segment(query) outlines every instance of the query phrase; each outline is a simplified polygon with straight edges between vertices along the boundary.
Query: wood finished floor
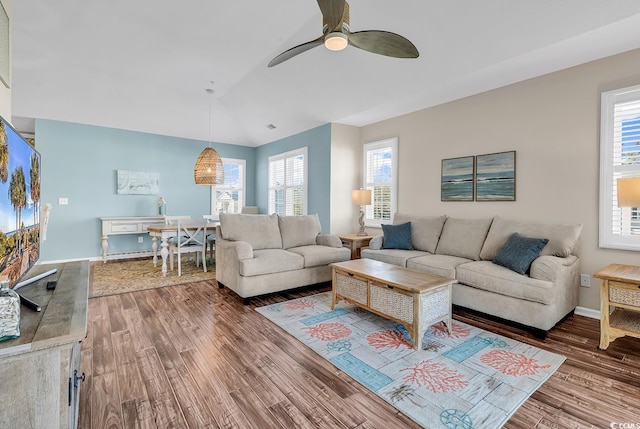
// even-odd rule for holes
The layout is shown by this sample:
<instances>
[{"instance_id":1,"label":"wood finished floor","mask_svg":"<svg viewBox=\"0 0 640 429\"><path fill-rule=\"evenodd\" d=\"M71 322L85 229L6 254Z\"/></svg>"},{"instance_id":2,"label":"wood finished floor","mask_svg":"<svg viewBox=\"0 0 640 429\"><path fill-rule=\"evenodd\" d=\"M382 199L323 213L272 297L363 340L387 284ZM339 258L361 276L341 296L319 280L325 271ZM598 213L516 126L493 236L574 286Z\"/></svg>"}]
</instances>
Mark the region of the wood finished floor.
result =
<instances>
[{"instance_id":1,"label":"wood finished floor","mask_svg":"<svg viewBox=\"0 0 640 429\"><path fill-rule=\"evenodd\" d=\"M81 388L79 424L80 428L329 428L418 428L415 423L254 311L255 307L329 290L325 287L272 295L252 300L250 306L243 306L240 298L228 289L218 289L214 282L200 282L190 284L89 299L88 336L82 343L82 367L87 377ZM552 377L525 402L506 424L505 428L609 428L611 422L640 423L640 340L629 338L618 339L605 351L598 350L599 321L575 315L561 323L542 342L526 332L457 308L453 314L455 319L567 356L567 360Z\"/></svg>"}]
</instances>

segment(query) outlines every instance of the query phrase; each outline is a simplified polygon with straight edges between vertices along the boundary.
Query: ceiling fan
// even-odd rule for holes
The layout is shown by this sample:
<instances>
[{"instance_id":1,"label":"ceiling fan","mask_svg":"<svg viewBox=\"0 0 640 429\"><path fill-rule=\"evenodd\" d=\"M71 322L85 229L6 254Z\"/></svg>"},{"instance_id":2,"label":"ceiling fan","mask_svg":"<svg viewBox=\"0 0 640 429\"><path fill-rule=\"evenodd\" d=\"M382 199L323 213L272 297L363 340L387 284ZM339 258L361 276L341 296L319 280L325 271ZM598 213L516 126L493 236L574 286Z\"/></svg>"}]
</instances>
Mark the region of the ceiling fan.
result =
<instances>
[{"instance_id":1,"label":"ceiling fan","mask_svg":"<svg viewBox=\"0 0 640 429\"><path fill-rule=\"evenodd\" d=\"M349 23L349 4L343 0L317 0L318 4L323 16L323 35L316 39L294 47L278 55L269 62L268 67L272 67L308 50L323 44L330 50L340 50L345 48L347 44L366 51L382 55L399 58L417 58L419 53L416 47L407 39L395 33L378 30L373 30L350 32Z\"/></svg>"}]
</instances>

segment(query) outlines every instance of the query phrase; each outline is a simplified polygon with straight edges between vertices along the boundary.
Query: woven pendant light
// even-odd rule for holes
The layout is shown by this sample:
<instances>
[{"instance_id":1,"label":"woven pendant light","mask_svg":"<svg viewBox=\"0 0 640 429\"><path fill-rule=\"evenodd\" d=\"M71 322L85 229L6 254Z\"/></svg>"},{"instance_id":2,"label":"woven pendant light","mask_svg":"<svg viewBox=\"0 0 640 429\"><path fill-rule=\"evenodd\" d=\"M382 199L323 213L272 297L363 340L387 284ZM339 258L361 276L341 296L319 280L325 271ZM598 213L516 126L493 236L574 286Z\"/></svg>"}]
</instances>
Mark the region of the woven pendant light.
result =
<instances>
[{"instance_id":1,"label":"woven pendant light","mask_svg":"<svg viewBox=\"0 0 640 429\"><path fill-rule=\"evenodd\" d=\"M200 154L196 162L194 170L194 180L197 185L213 185L222 184L224 181L224 170L222 161L218 153L212 147L206 147Z\"/></svg>"},{"instance_id":2,"label":"woven pendant light","mask_svg":"<svg viewBox=\"0 0 640 429\"><path fill-rule=\"evenodd\" d=\"M194 171L194 180L196 185L206 185L211 186L224 183L224 169L222 160L218 153L211 146L211 125L212 121L211 116L211 97L213 93L213 89L206 89L205 91L210 95L209 108L209 147L206 147L199 155L195 164Z\"/></svg>"}]
</instances>

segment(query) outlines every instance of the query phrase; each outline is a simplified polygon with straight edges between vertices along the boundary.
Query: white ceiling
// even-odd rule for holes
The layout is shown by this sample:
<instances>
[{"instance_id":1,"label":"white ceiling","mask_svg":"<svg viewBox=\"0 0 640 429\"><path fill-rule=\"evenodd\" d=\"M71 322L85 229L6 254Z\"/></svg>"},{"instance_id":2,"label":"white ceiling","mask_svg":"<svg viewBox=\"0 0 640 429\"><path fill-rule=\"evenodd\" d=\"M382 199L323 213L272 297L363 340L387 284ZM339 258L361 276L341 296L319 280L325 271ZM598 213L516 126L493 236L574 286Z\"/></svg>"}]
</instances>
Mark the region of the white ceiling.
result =
<instances>
[{"instance_id":1,"label":"white ceiling","mask_svg":"<svg viewBox=\"0 0 640 429\"><path fill-rule=\"evenodd\" d=\"M14 126L25 132L35 118L44 118L209 141L209 101L213 106L212 141L257 146L330 122L361 126L585 62L640 47L640 0L351 0L351 30L385 30L399 33L413 42L421 53L419 59L396 59L368 53L352 47L334 53L320 46L270 69L266 64L281 51L321 36L321 14L315 0L189 0L181 2L162 0L115 0L99 2L80 0L14 0L12 22L12 109ZM204 91L215 81L213 99ZM265 125L274 124L277 128L270 131Z\"/></svg>"}]
</instances>

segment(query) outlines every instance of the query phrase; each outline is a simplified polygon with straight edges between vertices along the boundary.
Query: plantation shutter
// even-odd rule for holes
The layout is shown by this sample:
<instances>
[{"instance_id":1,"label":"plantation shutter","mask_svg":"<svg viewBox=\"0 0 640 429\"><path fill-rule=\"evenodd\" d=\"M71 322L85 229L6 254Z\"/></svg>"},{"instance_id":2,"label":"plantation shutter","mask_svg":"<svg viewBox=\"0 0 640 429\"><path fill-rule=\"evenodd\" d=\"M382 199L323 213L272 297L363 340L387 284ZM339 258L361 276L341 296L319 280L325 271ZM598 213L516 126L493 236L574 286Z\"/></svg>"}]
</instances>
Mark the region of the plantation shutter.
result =
<instances>
[{"instance_id":1,"label":"plantation shutter","mask_svg":"<svg viewBox=\"0 0 640 429\"><path fill-rule=\"evenodd\" d=\"M275 156L269 158L269 213L276 213L280 215L306 215L307 185L306 181L307 147L302 149Z\"/></svg>"},{"instance_id":2,"label":"plantation shutter","mask_svg":"<svg viewBox=\"0 0 640 429\"><path fill-rule=\"evenodd\" d=\"M602 99L601 152L601 184L601 209L600 246L605 247L640 250L640 208L618 207L617 195L618 197L617 178L640 177L640 86L603 93Z\"/></svg>"},{"instance_id":3,"label":"plantation shutter","mask_svg":"<svg viewBox=\"0 0 640 429\"><path fill-rule=\"evenodd\" d=\"M371 205L365 206L365 217L367 225L379 225L383 223L391 223L392 217L395 210L396 185L396 164L397 140L393 139L380 142L366 144L364 150L364 189L372 190L372 200Z\"/></svg>"}]
</instances>

